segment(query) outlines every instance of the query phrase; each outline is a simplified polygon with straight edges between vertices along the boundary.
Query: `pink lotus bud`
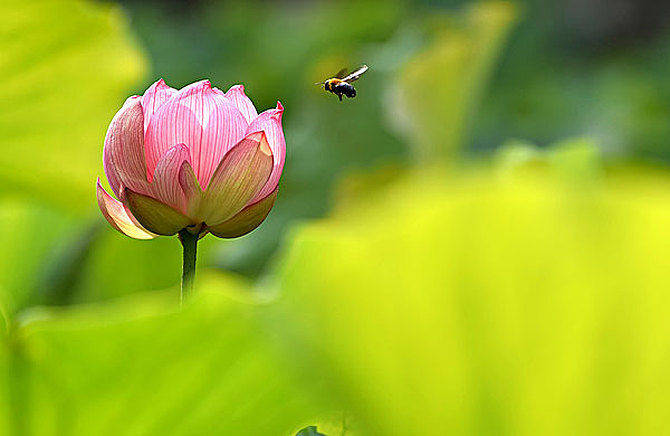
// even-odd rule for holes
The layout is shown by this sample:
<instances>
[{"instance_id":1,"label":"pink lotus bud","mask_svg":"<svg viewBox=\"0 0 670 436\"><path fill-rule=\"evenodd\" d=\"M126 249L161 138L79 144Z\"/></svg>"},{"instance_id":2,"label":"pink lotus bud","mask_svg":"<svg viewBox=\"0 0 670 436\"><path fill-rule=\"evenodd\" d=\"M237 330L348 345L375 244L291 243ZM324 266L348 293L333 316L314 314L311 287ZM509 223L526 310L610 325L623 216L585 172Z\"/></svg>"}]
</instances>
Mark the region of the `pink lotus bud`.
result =
<instances>
[{"instance_id":1,"label":"pink lotus bud","mask_svg":"<svg viewBox=\"0 0 670 436\"><path fill-rule=\"evenodd\" d=\"M133 238L149 239L159 235L173 235L186 227L194 233L209 231L218 237L231 238L241 236L255 229L267 216L274 203L285 160L285 141L281 123L283 108L281 104L259 115L241 85L232 86L225 94L204 80L177 90L170 87L161 79L146 90L143 96L130 97L112 120L106 135L103 154L104 171L117 200L105 191L98 180L97 195L99 206L104 216L115 229Z\"/></svg>"}]
</instances>

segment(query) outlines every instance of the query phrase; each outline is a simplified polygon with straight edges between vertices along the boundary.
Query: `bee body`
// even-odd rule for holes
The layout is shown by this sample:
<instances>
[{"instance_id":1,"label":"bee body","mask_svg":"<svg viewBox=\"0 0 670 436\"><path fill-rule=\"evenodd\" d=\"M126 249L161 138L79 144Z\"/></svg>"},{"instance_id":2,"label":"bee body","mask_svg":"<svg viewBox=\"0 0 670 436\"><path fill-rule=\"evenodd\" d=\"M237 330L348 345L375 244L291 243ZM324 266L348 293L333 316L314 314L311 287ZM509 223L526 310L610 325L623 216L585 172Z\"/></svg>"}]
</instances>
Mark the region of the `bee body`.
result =
<instances>
[{"instance_id":1,"label":"bee body","mask_svg":"<svg viewBox=\"0 0 670 436\"><path fill-rule=\"evenodd\" d=\"M341 102L343 95L349 98L354 98L356 95L356 91L353 85L336 78L332 78L325 81L324 85L324 89L338 96Z\"/></svg>"},{"instance_id":2,"label":"bee body","mask_svg":"<svg viewBox=\"0 0 670 436\"><path fill-rule=\"evenodd\" d=\"M340 71L337 76L326 80L323 84L325 90L338 96L341 102L344 95L349 98L353 98L357 95L356 90L350 82L357 80L368 68L365 64L362 67L350 74L344 77L345 70Z\"/></svg>"}]
</instances>

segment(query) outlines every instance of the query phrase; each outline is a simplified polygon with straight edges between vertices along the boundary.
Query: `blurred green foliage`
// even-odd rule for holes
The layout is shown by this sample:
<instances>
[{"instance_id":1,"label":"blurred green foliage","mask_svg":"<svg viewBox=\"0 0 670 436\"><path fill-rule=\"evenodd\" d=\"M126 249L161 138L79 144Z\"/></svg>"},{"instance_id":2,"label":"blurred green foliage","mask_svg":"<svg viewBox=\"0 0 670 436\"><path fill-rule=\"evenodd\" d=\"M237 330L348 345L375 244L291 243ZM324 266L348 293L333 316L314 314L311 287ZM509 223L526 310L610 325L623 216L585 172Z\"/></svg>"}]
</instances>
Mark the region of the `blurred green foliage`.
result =
<instances>
[{"instance_id":1,"label":"blurred green foliage","mask_svg":"<svg viewBox=\"0 0 670 436\"><path fill-rule=\"evenodd\" d=\"M279 265L278 282L282 308L273 325L285 327L276 338L288 348L303 350L300 374L316 381L331 373L331 391L341 396L366 426L365 434L655 434L667 431L665 389L670 325L667 321L670 247L668 177L645 176L637 172L620 172L586 190L555 175L547 168L539 167L530 172L502 175L490 171L449 178L439 170L412 175L326 220L304 226L293 234L287 256Z\"/></svg>"},{"instance_id":2,"label":"blurred green foliage","mask_svg":"<svg viewBox=\"0 0 670 436\"><path fill-rule=\"evenodd\" d=\"M50 209L41 205L12 199L5 199L0 202L0 221L6 230L0 235L0 246L4 247L0 252L0 256L3 273L0 277L0 310L8 319L12 318L14 313L23 308L37 303L39 279L38 272L50 257L56 238L70 229L76 221L62 216ZM34 231L41 227L50 229L50 234Z\"/></svg>"},{"instance_id":3,"label":"blurred green foliage","mask_svg":"<svg viewBox=\"0 0 670 436\"><path fill-rule=\"evenodd\" d=\"M4 3L0 8L0 72L5 90L0 106L0 222L4 224L0 240L0 432L4 434L328 434L662 434L667 432L668 321L670 183L664 169L641 165L637 160L668 157L667 37L659 26L634 43L604 27L608 13L592 17L578 5L592 3L419 1L269 2L169 2L124 0L117 5L79 0ZM247 237L225 242L207 236L199 246L199 293L181 312L176 305L180 258L177 240L130 241L109 228L95 209L94 188L106 125L128 94L141 92L160 75L176 87L208 76L219 88L242 82L260 110L284 102L288 157L277 204L266 223ZM358 98L341 103L311 83L364 62L372 69L357 83ZM597 45L598 37L617 41L615 49Z\"/></svg>"},{"instance_id":4,"label":"blurred green foliage","mask_svg":"<svg viewBox=\"0 0 670 436\"><path fill-rule=\"evenodd\" d=\"M218 87L225 88L236 83L244 83L247 92L260 110L272 107L279 98L287 108L284 118L285 132L288 144L288 156L281 189L282 198L262 228L245 238L220 246L213 262L222 267L251 276L259 275L279 245L284 228L296 220L324 215L329 208L329 190L336 177L347 167L372 165L379 161L405 155L405 146L384 127L385 110L378 102L387 78L383 71L366 78L363 86L369 89L352 105L334 106L331 99L313 85L346 65L354 66L366 61L375 51L371 44L380 46L392 35L406 11L402 5L392 7L380 0L367 0L335 4L324 2L307 3L221 2L194 5L184 10L174 3L125 2L135 30L147 49L153 73L133 90L139 93L160 76L173 86L182 86L200 77L209 77Z\"/></svg>"},{"instance_id":5,"label":"blurred green foliage","mask_svg":"<svg viewBox=\"0 0 670 436\"><path fill-rule=\"evenodd\" d=\"M108 120L123 101L123 93L144 73L145 65L137 47L126 31L126 24L118 8L75 0L58 1L42 0L29 1L9 0L0 5L0 79L3 85L3 97L0 109L0 165L1 195L6 196L19 191L80 213L90 209L91 186L100 170L100 142L106 130Z\"/></svg>"},{"instance_id":6,"label":"blurred green foliage","mask_svg":"<svg viewBox=\"0 0 670 436\"><path fill-rule=\"evenodd\" d=\"M135 244L120 237L103 224L96 209L93 187L97 176L102 174L101 162L102 142L109 120L124 100L128 88L139 79L145 68L145 62L127 28L127 21L118 7L78 1L3 2L0 18L3 24L0 39L3 54L0 70L6 97L0 107L0 129L3 152L0 162L0 215L6 231L2 237L2 264L7 272L0 279L0 304L7 315L34 304L63 304L104 299L142 290L163 289L177 282L180 274L170 262L179 263L179 255L175 250L175 241L163 240L155 244Z\"/></svg>"},{"instance_id":7,"label":"blurred green foliage","mask_svg":"<svg viewBox=\"0 0 670 436\"><path fill-rule=\"evenodd\" d=\"M475 151L490 150L499 146L502 139L513 138L527 139L544 146L566 137L588 136L597 138L607 157L639 160L649 162L667 162L670 155L670 126L666 121L670 115L670 88L666 79L670 71L670 34L665 23L670 15L670 5L649 0L623 0L615 5L595 0L572 2L554 2L543 0L523 1L523 17L503 53L475 118L476 130L469 148Z\"/></svg>"},{"instance_id":8,"label":"blurred green foliage","mask_svg":"<svg viewBox=\"0 0 670 436\"><path fill-rule=\"evenodd\" d=\"M277 267L275 279L255 291L245 282L217 275L201 279L201 295L181 313L174 312L174 294L137 296L118 303L54 311L34 310L23 313L14 336L22 360L9 363L13 381L26 379L29 416L23 425L35 426L39 434L61 434L64 427L74 434L160 433L167 428L176 433L197 434L204 428L220 433L283 434L300 423L340 408L348 411L364 434L432 434L493 432L499 434L575 433L588 434L656 434L665 429L664 369L668 364L668 301L670 233L666 224L670 218L668 177L620 170L584 189L545 166L499 172L491 168L459 176L445 176L442 167L406 174L374 195L366 195L329 218L294 230L288 252ZM280 300L267 295L274 288Z\"/></svg>"},{"instance_id":9,"label":"blurred green foliage","mask_svg":"<svg viewBox=\"0 0 670 436\"><path fill-rule=\"evenodd\" d=\"M467 10L459 20L449 20L450 16L435 18L431 22L434 34L428 46L412 57L399 70L396 86L398 93L391 110L398 112L397 118L405 121L400 126L413 141L417 158L422 162L431 163L437 160L447 161L452 160L464 142L472 116L505 36L509 31L516 14L510 3L483 3Z\"/></svg>"},{"instance_id":10,"label":"blurred green foliage","mask_svg":"<svg viewBox=\"0 0 670 436\"><path fill-rule=\"evenodd\" d=\"M254 319L256 308L218 293L204 295L181 312L177 312L173 294L149 294L103 306L82 307L65 311L36 310L26 314L16 332L11 356L1 353L0 371L10 377L1 377L2 382L21 383L23 388L21 392L11 391L14 402L19 395L23 408L18 416L15 409L3 407L0 422L16 430L13 434L55 435L182 434L284 434L315 413L317 402L295 382L272 354ZM2 389L2 404L6 404L6 390Z\"/></svg>"},{"instance_id":11,"label":"blurred green foliage","mask_svg":"<svg viewBox=\"0 0 670 436\"><path fill-rule=\"evenodd\" d=\"M279 201L268 220L253 234L224 246L214 261L223 268L252 276L260 274L280 243L284 228L299 220L323 216L332 206L329 193L334 182L344 171L392 162L408 162L411 154L401 139L406 135L417 140L415 154L422 155L449 150L452 159L467 135L467 127L500 47L514 20L514 8L507 2L486 3L455 13L428 14L408 2L361 1L293 3L237 2L197 3L187 11L158 8L150 2L126 2L142 40L147 45L155 71L175 86L183 85L202 75L223 87L242 82L258 108L268 108L280 97L286 108L284 120L288 154ZM331 76L342 67L353 68L363 63L371 64L371 70L357 85L359 93L355 101L336 104L332 97L312 84ZM400 114L405 103L410 110Z\"/></svg>"}]
</instances>

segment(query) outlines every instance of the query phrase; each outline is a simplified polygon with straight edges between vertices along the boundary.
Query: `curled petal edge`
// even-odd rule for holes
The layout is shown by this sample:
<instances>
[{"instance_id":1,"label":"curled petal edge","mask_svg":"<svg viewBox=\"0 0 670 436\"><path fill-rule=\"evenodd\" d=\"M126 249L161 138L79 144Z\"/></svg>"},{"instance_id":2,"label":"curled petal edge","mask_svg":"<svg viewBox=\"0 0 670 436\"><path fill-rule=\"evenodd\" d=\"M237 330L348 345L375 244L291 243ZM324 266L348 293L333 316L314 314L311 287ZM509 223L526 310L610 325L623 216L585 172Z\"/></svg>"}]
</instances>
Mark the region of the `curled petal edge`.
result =
<instances>
[{"instance_id":1,"label":"curled petal edge","mask_svg":"<svg viewBox=\"0 0 670 436\"><path fill-rule=\"evenodd\" d=\"M121 109L116 113L109 126L105 136L103 152L103 162L104 170L113 192L120 198L121 185L132 186L134 190L142 187L146 182L146 174L144 153L143 110L141 104L141 97L133 96L128 98Z\"/></svg>"},{"instance_id":2,"label":"curled petal edge","mask_svg":"<svg viewBox=\"0 0 670 436\"><path fill-rule=\"evenodd\" d=\"M98 179L96 185L96 194L99 207L103 215L112 227L121 233L132 238L146 240L155 238L157 235L146 230L136 223L132 213L126 209L124 205L106 192Z\"/></svg>"},{"instance_id":3,"label":"curled petal edge","mask_svg":"<svg viewBox=\"0 0 670 436\"><path fill-rule=\"evenodd\" d=\"M262 131L266 134L273 154L274 162L272 171L267 183L257 195L250 202L250 204L256 203L261 199L266 197L275 190L279 183L283 170L286 153L286 146L283 128L281 124L284 108L278 100L276 109L269 109L260 114L249 126L246 133Z\"/></svg>"}]
</instances>

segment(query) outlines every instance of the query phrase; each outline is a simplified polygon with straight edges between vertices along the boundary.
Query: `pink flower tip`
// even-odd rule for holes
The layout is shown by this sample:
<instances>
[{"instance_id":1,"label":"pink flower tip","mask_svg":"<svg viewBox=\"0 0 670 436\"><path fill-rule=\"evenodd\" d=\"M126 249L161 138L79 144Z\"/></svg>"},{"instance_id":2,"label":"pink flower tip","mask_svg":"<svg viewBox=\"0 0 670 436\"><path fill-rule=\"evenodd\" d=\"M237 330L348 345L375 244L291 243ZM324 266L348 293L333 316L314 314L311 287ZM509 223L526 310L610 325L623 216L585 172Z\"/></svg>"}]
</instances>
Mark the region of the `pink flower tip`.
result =
<instances>
[{"instance_id":1,"label":"pink flower tip","mask_svg":"<svg viewBox=\"0 0 670 436\"><path fill-rule=\"evenodd\" d=\"M274 114L272 114L272 118L276 119L279 122L281 122L283 113L284 112L284 108L280 101L277 101L277 105Z\"/></svg>"},{"instance_id":2,"label":"pink flower tip","mask_svg":"<svg viewBox=\"0 0 670 436\"><path fill-rule=\"evenodd\" d=\"M202 88L210 90L212 89L211 83L209 79L203 79L203 80L196 82L194 88L198 88L198 89Z\"/></svg>"}]
</instances>

